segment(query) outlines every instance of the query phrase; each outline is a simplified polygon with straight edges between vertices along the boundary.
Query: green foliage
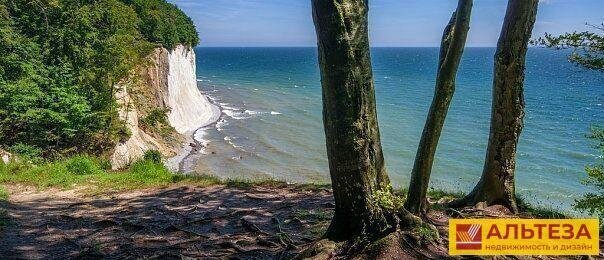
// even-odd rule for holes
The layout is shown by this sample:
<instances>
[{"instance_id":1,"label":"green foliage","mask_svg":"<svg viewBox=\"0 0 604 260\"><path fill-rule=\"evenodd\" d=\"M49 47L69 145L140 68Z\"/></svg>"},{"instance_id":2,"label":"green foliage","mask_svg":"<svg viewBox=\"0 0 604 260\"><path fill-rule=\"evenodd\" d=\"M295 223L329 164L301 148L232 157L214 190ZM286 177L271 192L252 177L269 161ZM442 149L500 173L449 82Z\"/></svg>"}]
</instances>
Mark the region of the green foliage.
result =
<instances>
[{"instance_id":1,"label":"green foliage","mask_svg":"<svg viewBox=\"0 0 604 260\"><path fill-rule=\"evenodd\" d=\"M123 0L127 3L131 4L137 11L140 17L139 27L144 36L151 42L159 43L168 48L172 48L179 44L185 44L193 46L197 45L199 41L198 35L191 19L174 5L161 0Z\"/></svg>"},{"instance_id":2,"label":"green foliage","mask_svg":"<svg viewBox=\"0 0 604 260\"><path fill-rule=\"evenodd\" d=\"M584 184L595 188L596 192L586 194L583 198L577 200L575 206L577 209L599 217L602 223L604 220L604 128L592 128L592 135L589 137L596 142L596 148L600 151L599 162L595 165L586 167L586 171L589 177L584 182Z\"/></svg>"},{"instance_id":3,"label":"green foliage","mask_svg":"<svg viewBox=\"0 0 604 260\"><path fill-rule=\"evenodd\" d=\"M169 109L154 108L144 118L139 119L139 125L144 128L155 128L160 127L163 125L169 125L167 113L169 112Z\"/></svg>"},{"instance_id":4,"label":"green foliage","mask_svg":"<svg viewBox=\"0 0 604 260\"><path fill-rule=\"evenodd\" d=\"M44 160L41 157L42 151L40 148L28 145L22 143L18 143L10 147L9 151L13 153L14 154L19 155L22 159L34 162L40 162Z\"/></svg>"},{"instance_id":5,"label":"green foliage","mask_svg":"<svg viewBox=\"0 0 604 260\"><path fill-rule=\"evenodd\" d=\"M81 155L77 155L67 160L65 166L67 171L72 174L77 175L88 175L101 173L102 169L100 165L97 160L89 156Z\"/></svg>"},{"instance_id":6,"label":"green foliage","mask_svg":"<svg viewBox=\"0 0 604 260\"><path fill-rule=\"evenodd\" d=\"M421 241L429 241L427 242L439 240L440 235L439 237L438 230L433 226L431 226L427 224L421 224L423 225L416 226L413 230L414 233L418 235L421 239Z\"/></svg>"},{"instance_id":7,"label":"green foliage","mask_svg":"<svg viewBox=\"0 0 604 260\"><path fill-rule=\"evenodd\" d=\"M144 155L144 159L145 161L149 161L157 164L161 164L162 162L162 155L159 151L155 150L148 150L150 151L146 151Z\"/></svg>"},{"instance_id":8,"label":"green foliage","mask_svg":"<svg viewBox=\"0 0 604 260\"><path fill-rule=\"evenodd\" d=\"M52 157L82 153L99 153L128 138L129 133L117 116L117 105L114 99L114 85L129 75L130 71L157 45L171 47L179 43L193 45L197 43L197 36L192 22L179 9L163 0L143 1L117 0L44 0L38 1L16 0L10 1L0 0L0 80L0 145L7 147L23 145L39 149L43 157Z\"/></svg>"},{"instance_id":9,"label":"green foliage","mask_svg":"<svg viewBox=\"0 0 604 260\"><path fill-rule=\"evenodd\" d=\"M74 157L37 165L25 162L14 162L7 164L0 164L0 184L19 184L33 186L41 189L50 188L70 189L75 187L79 187L91 193L138 189L154 187L165 187L175 183L192 184L203 186L219 184L220 180L213 177L199 176L198 177L173 174L161 164L148 160L142 160L133 164L128 170L121 172L110 172L105 169L105 162L94 157L79 155Z\"/></svg>"},{"instance_id":10,"label":"green foliage","mask_svg":"<svg viewBox=\"0 0 604 260\"><path fill-rule=\"evenodd\" d=\"M517 204L520 212L527 215L532 218L549 219L566 219L570 218L570 217L553 208L549 207L539 207L535 206L528 202L527 202L525 198L521 196L517 196Z\"/></svg>"},{"instance_id":11,"label":"green foliage","mask_svg":"<svg viewBox=\"0 0 604 260\"><path fill-rule=\"evenodd\" d=\"M543 37L532 42L535 44L556 49L572 49L573 51L569 58L570 61L580 66L590 69L604 71L604 22L601 26L588 25L597 31L597 33L589 31L568 33L557 36L547 34Z\"/></svg>"},{"instance_id":12,"label":"green foliage","mask_svg":"<svg viewBox=\"0 0 604 260\"><path fill-rule=\"evenodd\" d=\"M401 196L394 194L392 186L389 184L385 189L379 190L374 192L373 197L375 203L384 209L392 211L397 211L403 207L405 198Z\"/></svg>"},{"instance_id":13,"label":"green foliage","mask_svg":"<svg viewBox=\"0 0 604 260\"><path fill-rule=\"evenodd\" d=\"M9 194L4 188L5 187L0 186L0 201L4 201L8 200Z\"/></svg>"}]
</instances>

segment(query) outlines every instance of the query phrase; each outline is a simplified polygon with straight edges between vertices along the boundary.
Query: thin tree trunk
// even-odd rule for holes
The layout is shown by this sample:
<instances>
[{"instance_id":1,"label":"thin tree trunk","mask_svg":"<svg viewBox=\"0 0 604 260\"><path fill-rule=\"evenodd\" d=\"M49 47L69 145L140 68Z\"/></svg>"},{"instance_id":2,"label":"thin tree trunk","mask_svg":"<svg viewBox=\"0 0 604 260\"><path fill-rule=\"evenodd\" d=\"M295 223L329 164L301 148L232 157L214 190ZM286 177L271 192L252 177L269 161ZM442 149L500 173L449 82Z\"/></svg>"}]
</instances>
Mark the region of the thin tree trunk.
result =
<instances>
[{"instance_id":1,"label":"thin tree trunk","mask_svg":"<svg viewBox=\"0 0 604 260\"><path fill-rule=\"evenodd\" d=\"M515 181L514 177L516 165L516 153L518 141L523 127L524 110L525 106L524 95L525 62L528 44L536 18L538 5L538 0L509 0L506 14L495 57L492 110L490 136L482 176L479 182L472 192L463 200L461 204L474 204L480 202L485 202L489 205L498 204L505 206L514 212L518 212L515 194Z\"/></svg>"},{"instance_id":2,"label":"thin tree trunk","mask_svg":"<svg viewBox=\"0 0 604 260\"><path fill-rule=\"evenodd\" d=\"M313 14L317 36L323 92L323 113L330 172L336 205L334 217L325 237L334 240L343 240L358 236L380 235L394 228L389 214L378 205L372 195L378 190L389 189L389 179L385 169L377 118L375 95L368 37L368 0L312 0Z\"/></svg>"},{"instance_id":3,"label":"thin tree trunk","mask_svg":"<svg viewBox=\"0 0 604 260\"><path fill-rule=\"evenodd\" d=\"M459 0L456 12L454 12L449 22L444 31L441 43L441 49L434 97L428 115L416 156L414 166L412 172L410 185L405 208L415 215L425 214L428 205L427 200L427 192L435 154L448 111L455 89L455 82L457 73L464 49L469 29L473 0Z\"/></svg>"}]
</instances>

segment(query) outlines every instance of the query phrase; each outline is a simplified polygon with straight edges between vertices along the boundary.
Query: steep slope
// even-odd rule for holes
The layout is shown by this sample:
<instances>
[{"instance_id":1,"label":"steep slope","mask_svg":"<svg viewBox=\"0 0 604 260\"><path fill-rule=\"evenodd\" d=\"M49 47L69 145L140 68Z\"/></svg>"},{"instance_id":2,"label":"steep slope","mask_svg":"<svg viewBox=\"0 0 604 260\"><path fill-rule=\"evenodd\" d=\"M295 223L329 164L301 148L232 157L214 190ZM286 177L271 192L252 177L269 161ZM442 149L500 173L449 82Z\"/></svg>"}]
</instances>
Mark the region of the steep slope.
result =
<instances>
[{"instance_id":1,"label":"steep slope","mask_svg":"<svg viewBox=\"0 0 604 260\"><path fill-rule=\"evenodd\" d=\"M129 78L116 86L117 90L115 96L120 106L119 111L120 119L125 122L130 133L129 139L119 143L114 150L111 156L112 169L120 169L143 157L144 153L149 150L158 150L167 158L174 157L181 153L187 153L189 149L182 149L184 142L196 129L215 122L220 116L220 109L211 103L197 88L196 75L195 54L191 47L179 45L170 51L164 48L157 48L147 59L145 64L133 72ZM173 169L177 171L179 160L170 160Z\"/></svg>"}]
</instances>

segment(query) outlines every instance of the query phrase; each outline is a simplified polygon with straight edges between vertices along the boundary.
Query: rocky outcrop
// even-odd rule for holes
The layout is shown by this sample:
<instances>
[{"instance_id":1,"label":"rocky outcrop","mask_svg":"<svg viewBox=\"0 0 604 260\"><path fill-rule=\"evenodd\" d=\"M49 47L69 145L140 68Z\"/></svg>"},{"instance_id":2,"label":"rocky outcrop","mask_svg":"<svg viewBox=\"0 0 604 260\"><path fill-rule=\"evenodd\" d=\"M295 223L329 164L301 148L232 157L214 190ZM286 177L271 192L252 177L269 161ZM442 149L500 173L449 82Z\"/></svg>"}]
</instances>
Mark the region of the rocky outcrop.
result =
<instances>
[{"instance_id":1,"label":"rocky outcrop","mask_svg":"<svg viewBox=\"0 0 604 260\"><path fill-rule=\"evenodd\" d=\"M117 86L118 89L115 96L119 106L120 106L119 113L120 120L124 121L130 132L130 137L126 142L118 143L110 159L112 167L115 170L129 166L133 162L143 157L145 152L152 149L157 150L163 150L162 154L170 153L172 151L153 137L143 131L139 126L139 113L128 91L129 84Z\"/></svg>"},{"instance_id":2,"label":"rocky outcrop","mask_svg":"<svg viewBox=\"0 0 604 260\"><path fill-rule=\"evenodd\" d=\"M13 158L12 154L1 149L0 150L0 157L3 163L6 164L10 163Z\"/></svg>"},{"instance_id":3,"label":"rocky outcrop","mask_svg":"<svg viewBox=\"0 0 604 260\"><path fill-rule=\"evenodd\" d=\"M121 120L125 122L131 134L128 140L117 145L111 157L112 169L120 169L126 167L143 156L145 152L152 149L160 151L166 158L175 157L183 151L183 144L194 131L199 128L216 121L220 115L219 108L212 104L197 88L195 54L191 48L180 45L170 51L164 48L157 48L133 74L133 75L116 86L117 90L115 96L120 107L119 112ZM167 125L160 125L156 127L142 126L140 121L152 113L159 112L167 114Z\"/></svg>"}]
</instances>

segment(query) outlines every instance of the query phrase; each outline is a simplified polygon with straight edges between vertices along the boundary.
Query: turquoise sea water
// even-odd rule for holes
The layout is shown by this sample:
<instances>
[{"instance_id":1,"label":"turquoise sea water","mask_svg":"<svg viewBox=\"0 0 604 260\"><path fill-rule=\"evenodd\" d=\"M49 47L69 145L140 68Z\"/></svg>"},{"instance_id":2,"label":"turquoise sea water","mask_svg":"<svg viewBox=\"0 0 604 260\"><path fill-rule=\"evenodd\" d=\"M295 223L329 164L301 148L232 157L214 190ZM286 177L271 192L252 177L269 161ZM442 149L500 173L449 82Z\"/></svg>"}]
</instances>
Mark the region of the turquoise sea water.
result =
<instances>
[{"instance_id":1,"label":"turquoise sea water","mask_svg":"<svg viewBox=\"0 0 604 260\"><path fill-rule=\"evenodd\" d=\"M209 127L198 133L198 137L208 142L206 154L202 155L194 168L197 172L214 174L225 177L253 178L259 176L268 176L293 182L329 181L321 112L321 92L316 50L312 48L196 48L199 88L223 108L222 120L215 126ZM604 124L604 75L576 67L567 62L565 53L542 49L531 49L528 54L525 97L527 106L525 128L519 145L517 174L518 192L535 203L545 203L559 209L568 210L575 199L588 190L579 181L585 177L584 166L596 161L596 152L585 136L592 124ZM406 186L424 122L433 95L438 52L438 48L375 48L372 53L378 103L379 120L388 171L396 186ZM458 79L457 88L436 157L432 186L453 191L469 191L480 178L488 136L490 114L493 48L469 48L465 53Z\"/></svg>"}]
</instances>

